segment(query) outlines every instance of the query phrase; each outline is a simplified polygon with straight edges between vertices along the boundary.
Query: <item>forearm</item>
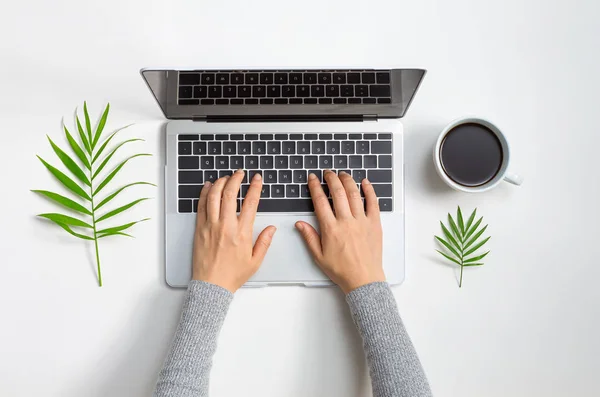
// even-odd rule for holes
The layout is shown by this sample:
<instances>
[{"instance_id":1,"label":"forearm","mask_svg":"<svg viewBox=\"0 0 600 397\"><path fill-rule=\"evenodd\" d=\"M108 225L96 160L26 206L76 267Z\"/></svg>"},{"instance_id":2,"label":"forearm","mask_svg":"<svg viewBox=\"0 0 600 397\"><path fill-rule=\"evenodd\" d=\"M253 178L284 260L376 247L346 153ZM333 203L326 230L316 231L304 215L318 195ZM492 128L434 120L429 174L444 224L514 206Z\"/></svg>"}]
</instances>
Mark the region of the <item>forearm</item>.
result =
<instances>
[{"instance_id":1,"label":"forearm","mask_svg":"<svg viewBox=\"0 0 600 397\"><path fill-rule=\"evenodd\" d=\"M208 397L209 375L212 363L212 358L216 349L217 339L231 301L234 295L225 289L215 285L199 281L192 280L189 285L183 307L181 318L171 347L159 376L154 397Z\"/></svg>"},{"instance_id":2,"label":"forearm","mask_svg":"<svg viewBox=\"0 0 600 397\"><path fill-rule=\"evenodd\" d=\"M351 292L346 296L354 321L362 337L366 357L369 366L374 397L416 397L431 396L431 392L424 372L415 350L401 320L394 297L388 284L383 282L377 282L362 286Z\"/></svg>"}]
</instances>

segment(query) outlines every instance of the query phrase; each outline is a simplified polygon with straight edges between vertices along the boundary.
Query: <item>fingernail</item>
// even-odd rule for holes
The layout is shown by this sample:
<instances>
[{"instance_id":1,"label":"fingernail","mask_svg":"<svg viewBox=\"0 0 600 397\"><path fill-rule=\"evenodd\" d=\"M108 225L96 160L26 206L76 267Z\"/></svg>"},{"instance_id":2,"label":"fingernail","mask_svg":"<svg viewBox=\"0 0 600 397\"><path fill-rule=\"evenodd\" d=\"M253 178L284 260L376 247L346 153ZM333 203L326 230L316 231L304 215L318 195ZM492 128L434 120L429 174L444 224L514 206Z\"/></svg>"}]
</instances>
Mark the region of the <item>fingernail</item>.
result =
<instances>
[{"instance_id":1,"label":"fingernail","mask_svg":"<svg viewBox=\"0 0 600 397\"><path fill-rule=\"evenodd\" d=\"M347 175L349 174L344 171L340 171L339 174L340 175Z\"/></svg>"},{"instance_id":2,"label":"fingernail","mask_svg":"<svg viewBox=\"0 0 600 397\"><path fill-rule=\"evenodd\" d=\"M371 184L371 182L366 178L364 178L363 181L364 184Z\"/></svg>"},{"instance_id":3,"label":"fingernail","mask_svg":"<svg viewBox=\"0 0 600 397\"><path fill-rule=\"evenodd\" d=\"M261 179L262 177L260 173L256 173L253 177L253 180L257 181Z\"/></svg>"},{"instance_id":4,"label":"fingernail","mask_svg":"<svg viewBox=\"0 0 600 397\"><path fill-rule=\"evenodd\" d=\"M301 223L296 223L296 226L298 230L302 231L304 227L305 226Z\"/></svg>"},{"instance_id":5,"label":"fingernail","mask_svg":"<svg viewBox=\"0 0 600 397\"><path fill-rule=\"evenodd\" d=\"M206 188L210 188L211 184L211 183L210 181L206 181L204 184L204 185Z\"/></svg>"},{"instance_id":6,"label":"fingernail","mask_svg":"<svg viewBox=\"0 0 600 397\"><path fill-rule=\"evenodd\" d=\"M308 177L308 180L313 180L317 178L317 177L314 173L310 173Z\"/></svg>"},{"instance_id":7,"label":"fingernail","mask_svg":"<svg viewBox=\"0 0 600 397\"><path fill-rule=\"evenodd\" d=\"M324 174L332 173L333 172L329 169L328 169L324 171Z\"/></svg>"},{"instance_id":8,"label":"fingernail","mask_svg":"<svg viewBox=\"0 0 600 397\"><path fill-rule=\"evenodd\" d=\"M236 169L236 173L240 174L244 172L242 169L238 169L237 171Z\"/></svg>"},{"instance_id":9,"label":"fingernail","mask_svg":"<svg viewBox=\"0 0 600 397\"><path fill-rule=\"evenodd\" d=\"M274 227L269 231L269 237L271 237L271 239L274 235L277 229L278 228Z\"/></svg>"}]
</instances>

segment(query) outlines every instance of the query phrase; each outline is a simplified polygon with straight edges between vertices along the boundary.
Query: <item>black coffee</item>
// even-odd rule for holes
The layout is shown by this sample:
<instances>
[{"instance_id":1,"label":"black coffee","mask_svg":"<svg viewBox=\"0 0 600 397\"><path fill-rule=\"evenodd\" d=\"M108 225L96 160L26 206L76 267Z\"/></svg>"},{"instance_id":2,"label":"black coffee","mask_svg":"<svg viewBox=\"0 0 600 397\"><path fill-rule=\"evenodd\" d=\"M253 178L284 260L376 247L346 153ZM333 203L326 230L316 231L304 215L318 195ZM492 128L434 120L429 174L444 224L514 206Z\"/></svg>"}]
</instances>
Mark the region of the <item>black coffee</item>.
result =
<instances>
[{"instance_id":1,"label":"black coffee","mask_svg":"<svg viewBox=\"0 0 600 397\"><path fill-rule=\"evenodd\" d=\"M441 145L440 159L445 173L457 183L469 187L480 186L492 180L500 170L503 160L503 155L501 143L493 131L484 126L474 123L466 123L454 127L445 137Z\"/></svg>"}]
</instances>

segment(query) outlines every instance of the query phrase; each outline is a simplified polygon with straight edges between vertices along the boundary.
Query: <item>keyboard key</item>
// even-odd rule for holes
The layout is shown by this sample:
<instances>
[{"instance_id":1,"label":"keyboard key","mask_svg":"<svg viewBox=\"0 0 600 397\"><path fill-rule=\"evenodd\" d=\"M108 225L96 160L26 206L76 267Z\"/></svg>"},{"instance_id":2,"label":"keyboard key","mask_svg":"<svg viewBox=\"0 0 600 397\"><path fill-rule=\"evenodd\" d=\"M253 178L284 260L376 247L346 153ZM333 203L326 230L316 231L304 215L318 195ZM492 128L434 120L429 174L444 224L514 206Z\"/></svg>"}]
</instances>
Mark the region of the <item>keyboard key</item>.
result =
<instances>
[{"instance_id":1,"label":"keyboard key","mask_svg":"<svg viewBox=\"0 0 600 397\"><path fill-rule=\"evenodd\" d=\"M296 93L297 97L305 98L310 97L310 87L307 85L300 85L296 87Z\"/></svg>"},{"instance_id":2,"label":"keyboard key","mask_svg":"<svg viewBox=\"0 0 600 397\"><path fill-rule=\"evenodd\" d=\"M373 141L371 144L371 153L376 154L391 154L392 152L392 142L390 141Z\"/></svg>"},{"instance_id":3,"label":"keyboard key","mask_svg":"<svg viewBox=\"0 0 600 397\"><path fill-rule=\"evenodd\" d=\"M178 101L179 105L197 105L201 102L197 99L181 99Z\"/></svg>"},{"instance_id":4,"label":"keyboard key","mask_svg":"<svg viewBox=\"0 0 600 397\"><path fill-rule=\"evenodd\" d=\"M288 134L275 134L275 140L282 141L288 140Z\"/></svg>"},{"instance_id":5,"label":"keyboard key","mask_svg":"<svg viewBox=\"0 0 600 397\"><path fill-rule=\"evenodd\" d=\"M198 199L194 199L193 202L193 212L196 213L197 213L197 209L198 207L199 201Z\"/></svg>"},{"instance_id":6,"label":"keyboard key","mask_svg":"<svg viewBox=\"0 0 600 397\"><path fill-rule=\"evenodd\" d=\"M274 101L275 104L288 104L288 100L284 98L276 98Z\"/></svg>"},{"instance_id":7,"label":"keyboard key","mask_svg":"<svg viewBox=\"0 0 600 397\"><path fill-rule=\"evenodd\" d=\"M274 135L272 134L260 134L259 138L261 139L259 140L272 140L274 139Z\"/></svg>"},{"instance_id":8,"label":"keyboard key","mask_svg":"<svg viewBox=\"0 0 600 397\"><path fill-rule=\"evenodd\" d=\"M302 104L303 102L301 98L291 98L287 101L289 101L289 104Z\"/></svg>"},{"instance_id":9,"label":"keyboard key","mask_svg":"<svg viewBox=\"0 0 600 397\"><path fill-rule=\"evenodd\" d=\"M238 142L238 154L250 154L251 152L251 143L249 142Z\"/></svg>"},{"instance_id":10,"label":"keyboard key","mask_svg":"<svg viewBox=\"0 0 600 397\"><path fill-rule=\"evenodd\" d=\"M246 85L242 86L239 86L238 89L238 96L241 98L246 98L251 97L252 93L251 87Z\"/></svg>"},{"instance_id":11,"label":"keyboard key","mask_svg":"<svg viewBox=\"0 0 600 397\"><path fill-rule=\"evenodd\" d=\"M204 182L203 177L203 172L201 171L179 171L178 176L178 181L180 184L193 183L197 184L201 184Z\"/></svg>"},{"instance_id":12,"label":"keyboard key","mask_svg":"<svg viewBox=\"0 0 600 397\"><path fill-rule=\"evenodd\" d=\"M333 157L328 155L324 155L326 156L319 156L319 168L324 169L328 169L333 168Z\"/></svg>"},{"instance_id":13,"label":"keyboard key","mask_svg":"<svg viewBox=\"0 0 600 397\"><path fill-rule=\"evenodd\" d=\"M366 133L363 135L363 139L369 140L373 140L377 139L377 134L373 133Z\"/></svg>"},{"instance_id":14,"label":"keyboard key","mask_svg":"<svg viewBox=\"0 0 600 397\"><path fill-rule=\"evenodd\" d=\"M254 176L257 174L261 175L262 178L262 175L263 171L261 170L249 170L248 173L248 179L249 181L253 180Z\"/></svg>"},{"instance_id":15,"label":"keyboard key","mask_svg":"<svg viewBox=\"0 0 600 397\"><path fill-rule=\"evenodd\" d=\"M390 73L388 72L380 72L376 73L376 79L378 84L389 84L390 82Z\"/></svg>"},{"instance_id":16,"label":"keyboard key","mask_svg":"<svg viewBox=\"0 0 600 397\"><path fill-rule=\"evenodd\" d=\"M293 169L301 169L303 166L303 157L301 156L290 156L290 168Z\"/></svg>"},{"instance_id":17,"label":"keyboard key","mask_svg":"<svg viewBox=\"0 0 600 397\"><path fill-rule=\"evenodd\" d=\"M333 135L329 133L322 133L318 135L318 139L321 140L331 140L333 139Z\"/></svg>"},{"instance_id":18,"label":"keyboard key","mask_svg":"<svg viewBox=\"0 0 600 397\"><path fill-rule=\"evenodd\" d=\"M319 104L332 104L332 99L330 98L319 98L318 101Z\"/></svg>"},{"instance_id":19,"label":"keyboard key","mask_svg":"<svg viewBox=\"0 0 600 397\"><path fill-rule=\"evenodd\" d=\"M288 84L288 77L287 73L275 73L274 78L276 84L285 85L283 84Z\"/></svg>"},{"instance_id":20,"label":"keyboard key","mask_svg":"<svg viewBox=\"0 0 600 397\"><path fill-rule=\"evenodd\" d=\"M290 134L290 140L294 140L299 141L297 140L302 140L303 138L302 134Z\"/></svg>"},{"instance_id":21,"label":"keyboard key","mask_svg":"<svg viewBox=\"0 0 600 397\"><path fill-rule=\"evenodd\" d=\"M318 73L318 83L321 84L330 84L332 79L332 77L331 73L327 73L323 72L324 73Z\"/></svg>"},{"instance_id":22,"label":"keyboard key","mask_svg":"<svg viewBox=\"0 0 600 397\"><path fill-rule=\"evenodd\" d=\"M379 167L382 168L392 168L392 156L390 155L380 155L379 158Z\"/></svg>"},{"instance_id":23,"label":"keyboard key","mask_svg":"<svg viewBox=\"0 0 600 397\"><path fill-rule=\"evenodd\" d=\"M258 73L247 73L245 76L245 84L258 84Z\"/></svg>"},{"instance_id":24,"label":"keyboard key","mask_svg":"<svg viewBox=\"0 0 600 397\"><path fill-rule=\"evenodd\" d=\"M273 156L261 156L260 159L260 168L263 169L270 169L274 168L274 160Z\"/></svg>"},{"instance_id":25,"label":"keyboard key","mask_svg":"<svg viewBox=\"0 0 600 397\"><path fill-rule=\"evenodd\" d=\"M341 152L344 154L354 154L355 152L355 142L351 141L343 141L341 147Z\"/></svg>"},{"instance_id":26,"label":"keyboard key","mask_svg":"<svg viewBox=\"0 0 600 397\"><path fill-rule=\"evenodd\" d=\"M368 173L368 179L373 183L391 183L392 181L392 171L390 170L369 170Z\"/></svg>"},{"instance_id":27,"label":"keyboard key","mask_svg":"<svg viewBox=\"0 0 600 397\"><path fill-rule=\"evenodd\" d=\"M178 142L178 154L181 155L191 155L192 153L192 142Z\"/></svg>"},{"instance_id":28,"label":"keyboard key","mask_svg":"<svg viewBox=\"0 0 600 397\"><path fill-rule=\"evenodd\" d=\"M178 188L178 197L181 198L191 198L189 199L199 198L201 190L203 186L202 184L197 184L199 185L179 185ZM190 203L191 205L191 200Z\"/></svg>"},{"instance_id":29,"label":"keyboard key","mask_svg":"<svg viewBox=\"0 0 600 397\"><path fill-rule=\"evenodd\" d=\"M219 141L225 141L229 140L229 135L225 134L216 134L215 137L216 140Z\"/></svg>"},{"instance_id":30,"label":"keyboard key","mask_svg":"<svg viewBox=\"0 0 600 397\"><path fill-rule=\"evenodd\" d=\"M297 144L297 148L298 154L310 154L310 142L304 141L299 141Z\"/></svg>"},{"instance_id":31,"label":"keyboard key","mask_svg":"<svg viewBox=\"0 0 600 397\"><path fill-rule=\"evenodd\" d=\"M214 134L202 134L200 137L201 140L204 141L210 141L215 139L215 138Z\"/></svg>"},{"instance_id":32,"label":"keyboard key","mask_svg":"<svg viewBox=\"0 0 600 397\"><path fill-rule=\"evenodd\" d=\"M229 169L229 157L227 156L217 156L216 159L216 169L220 169L221 170L225 169Z\"/></svg>"},{"instance_id":33,"label":"keyboard key","mask_svg":"<svg viewBox=\"0 0 600 397\"><path fill-rule=\"evenodd\" d=\"M363 160L364 162L364 168L377 168L377 156L371 155L366 155Z\"/></svg>"},{"instance_id":34,"label":"keyboard key","mask_svg":"<svg viewBox=\"0 0 600 397\"><path fill-rule=\"evenodd\" d=\"M311 169L310 171L309 169L309 176L311 173L314 174L321 182L322 178L322 170L315 169Z\"/></svg>"},{"instance_id":35,"label":"keyboard key","mask_svg":"<svg viewBox=\"0 0 600 397\"><path fill-rule=\"evenodd\" d=\"M203 105L213 105L215 104L215 100L213 99L203 99L199 102Z\"/></svg>"},{"instance_id":36,"label":"keyboard key","mask_svg":"<svg viewBox=\"0 0 600 397\"><path fill-rule=\"evenodd\" d=\"M230 104L235 105L240 105L244 104L244 103L243 99L230 99Z\"/></svg>"},{"instance_id":37,"label":"keyboard key","mask_svg":"<svg viewBox=\"0 0 600 397\"><path fill-rule=\"evenodd\" d=\"M352 171L352 173L353 179L358 183L359 183L364 179L366 178L366 170L362 169L356 169Z\"/></svg>"},{"instance_id":38,"label":"keyboard key","mask_svg":"<svg viewBox=\"0 0 600 397\"><path fill-rule=\"evenodd\" d=\"M318 168L318 157L316 156L305 156L304 159L304 168Z\"/></svg>"},{"instance_id":39,"label":"keyboard key","mask_svg":"<svg viewBox=\"0 0 600 397\"><path fill-rule=\"evenodd\" d=\"M354 140L358 140L362 139L362 134L349 134L349 139Z\"/></svg>"},{"instance_id":40,"label":"keyboard key","mask_svg":"<svg viewBox=\"0 0 600 397\"><path fill-rule=\"evenodd\" d=\"M201 156L200 159L200 163L201 169L214 169L214 157L212 156Z\"/></svg>"},{"instance_id":41,"label":"keyboard key","mask_svg":"<svg viewBox=\"0 0 600 397\"><path fill-rule=\"evenodd\" d=\"M216 76L216 83L222 85L228 85L229 83L229 74L225 73L217 73Z\"/></svg>"},{"instance_id":42,"label":"keyboard key","mask_svg":"<svg viewBox=\"0 0 600 397\"><path fill-rule=\"evenodd\" d=\"M207 86L197 86L195 87L194 88L194 92L193 94L194 98L206 98L208 95L208 90Z\"/></svg>"},{"instance_id":43,"label":"keyboard key","mask_svg":"<svg viewBox=\"0 0 600 397\"><path fill-rule=\"evenodd\" d=\"M324 97L325 95L325 87L322 85L313 85L311 88L311 96L314 97Z\"/></svg>"},{"instance_id":44,"label":"keyboard key","mask_svg":"<svg viewBox=\"0 0 600 397\"><path fill-rule=\"evenodd\" d=\"M242 134L231 134L230 136L230 140L235 141L240 141L244 139L244 135Z\"/></svg>"},{"instance_id":45,"label":"keyboard key","mask_svg":"<svg viewBox=\"0 0 600 397\"><path fill-rule=\"evenodd\" d=\"M317 82L317 73L309 72L305 73L304 72L303 80L304 84L316 84Z\"/></svg>"},{"instance_id":46,"label":"keyboard key","mask_svg":"<svg viewBox=\"0 0 600 397\"><path fill-rule=\"evenodd\" d=\"M180 73L179 76L179 84L182 85L196 85L200 84L200 74L198 73Z\"/></svg>"},{"instance_id":47,"label":"keyboard key","mask_svg":"<svg viewBox=\"0 0 600 397\"><path fill-rule=\"evenodd\" d=\"M277 141L272 141L274 142L268 142L267 145L267 153L272 154L280 154L281 152L281 142Z\"/></svg>"},{"instance_id":48,"label":"keyboard key","mask_svg":"<svg viewBox=\"0 0 600 397\"><path fill-rule=\"evenodd\" d=\"M271 197L276 198L281 198L285 197L285 189L284 185L273 185L271 188Z\"/></svg>"},{"instance_id":49,"label":"keyboard key","mask_svg":"<svg viewBox=\"0 0 600 397\"><path fill-rule=\"evenodd\" d=\"M235 170L242 169L244 168L244 158L241 156L232 156L230 159L230 167Z\"/></svg>"},{"instance_id":50,"label":"keyboard key","mask_svg":"<svg viewBox=\"0 0 600 397\"><path fill-rule=\"evenodd\" d=\"M191 213L192 211L192 200L179 200L178 203L178 207L179 213Z\"/></svg>"},{"instance_id":51,"label":"keyboard key","mask_svg":"<svg viewBox=\"0 0 600 397\"><path fill-rule=\"evenodd\" d=\"M219 178L221 178L227 176L231 176L233 175L233 171L229 170L220 170L218 174Z\"/></svg>"},{"instance_id":52,"label":"keyboard key","mask_svg":"<svg viewBox=\"0 0 600 397\"><path fill-rule=\"evenodd\" d=\"M334 73L333 76L333 82L336 84L345 84L346 82L346 74L344 73Z\"/></svg>"},{"instance_id":53,"label":"keyboard key","mask_svg":"<svg viewBox=\"0 0 600 397\"><path fill-rule=\"evenodd\" d=\"M389 85L373 85L371 86L370 87L370 96L373 97L389 97L391 94Z\"/></svg>"},{"instance_id":54,"label":"keyboard key","mask_svg":"<svg viewBox=\"0 0 600 397\"><path fill-rule=\"evenodd\" d=\"M334 167L338 169L343 169L348 167L348 157L346 156L340 155L336 155L338 156L334 156Z\"/></svg>"},{"instance_id":55,"label":"keyboard key","mask_svg":"<svg viewBox=\"0 0 600 397\"><path fill-rule=\"evenodd\" d=\"M256 98L261 98L266 96L266 87L261 85L257 86L253 86L252 89L252 96Z\"/></svg>"},{"instance_id":56,"label":"keyboard key","mask_svg":"<svg viewBox=\"0 0 600 397\"><path fill-rule=\"evenodd\" d=\"M210 86L208 90L208 97L211 98L221 98L222 96L222 87L220 86Z\"/></svg>"},{"instance_id":57,"label":"keyboard key","mask_svg":"<svg viewBox=\"0 0 600 397\"><path fill-rule=\"evenodd\" d=\"M251 141L255 141L259 139L259 135L257 134L246 134L245 137L245 139Z\"/></svg>"},{"instance_id":58,"label":"keyboard key","mask_svg":"<svg viewBox=\"0 0 600 397\"><path fill-rule=\"evenodd\" d=\"M264 99L260 99L260 104L273 104L273 99L271 98L262 98Z\"/></svg>"},{"instance_id":59,"label":"keyboard key","mask_svg":"<svg viewBox=\"0 0 600 397\"><path fill-rule=\"evenodd\" d=\"M295 154L296 150L295 149L295 142L293 141L285 141L283 142L282 143L282 152L285 154Z\"/></svg>"},{"instance_id":60,"label":"keyboard key","mask_svg":"<svg viewBox=\"0 0 600 397\"><path fill-rule=\"evenodd\" d=\"M307 182L307 171L305 170L296 170L294 171L293 172L293 182L302 184Z\"/></svg>"},{"instance_id":61,"label":"keyboard key","mask_svg":"<svg viewBox=\"0 0 600 397\"><path fill-rule=\"evenodd\" d=\"M264 172L264 182L270 184L277 183L277 171L273 170L267 170L265 171Z\"/></svg>"},{"instance_id":62,"label":"keyboard key","mask_svg":"<svg viewBox=\"0 0 600 397\"><path fill-rule=\"evenodd\" d=\"M260 76L260 84L266 84L264 85L273 84L274 80L274 76L273 73L261 73Z\"/></svg>"},{"instance_id":63,"label":"keyboard key","mask_svg":"<svg viewBox=\"0 0 600 397\"><path fill-rule=\"evenodd\" d=\"M275 159L275 168L278 169L286 169L289 167L288 162L288 157L286 156L276 156Z\"/></svg>"},{"instance_id":64,"label":"keyboard key","mask_svg":"<svg viewBox=\"0 0 600 397\"><path fill-rule=\"evenodd\" d=\"M345 98L334 98L333 101L334 104L345 104L347 103L347 99Z\"/></svg>"},{"instance_id":65,"label":"keyboard key","mask_svg":"<svg viewBox=\"0 0 600 397\"><path fill-rule=\"evenodd\" d=\"M199 139L199 135L189 134L181 134L183 135L178 135L178 140L181 141L194 141Z\"/></svg>"},{"instance_id":66,"label":"keyboard key","mask_svg":"<svg viewBox=\"0 0 600 397\"><path fill-rule=\"evenodd\" d=\"M223 87L223 97L228 98L233 98L237 97L237 88L234 86L225 86L227 87Z\"/></svg>"},{"instance_id":67,"label":"keyboard key","mask_svg":"<svg viewBox=\"0 0 600 397\"><path fill-rule=\"evenodd\" d=\"M300 196L304 198L311 197L309 188L307 184L302 184L300 187Z\"/></svg>"},{"instance_id":68,"label":"keyboard key","mask_svg":"<svg viewBox=\"0 0 600 397\"><path fill-rule=\"evenodd\" d=\"M303 103L306 104L317 104L317 98L304 98Z\"/></svg>"},{"instance_id":69,"label":"keyboard key","mask_svg":"<svg viewBox=\"0 0 600 397\"><path fill-rule=\"evenodd\" d=\"M193 153L197 155L202 155L207 154L207 143L205 142L194 142L193 145Z\"/></svg>"},{"instance_id":70,"label":"keyboard key","mask_svg":"<svg viewBox=\"0 0 600 397\"><path fill-rule=\"evenodd\" d=\"M282 96L286 98L288 98L295 97L296 95L295 86L287 85L282 87Z\"/></svg>"},{"instance_id":71,"label":"keyboard key","mask_svg":"<svg viewBox=\"0 0 600 397\"><path fill-rule=\"evenodd\" d=\"M208 145L208 154L215 155L221 154L221 142L209 142Z\"/></svg>"},{"instance_id":72,"label":"keyboard key","mask_svg":"<svg viewBox=\"0 0 600 397\"><path fill-rule=\"evenodd\" d=\"M347 134L343 133L336 133L338 134L334 134L334 139L337 140L343 140L347 139Z\"/></svg>"},{"instance_id":73,"label":"keyboard key","mask_svg":"<svg viewBox=\"0 0 600 397\"><path fill-rule=\"evenodd\" d=\"M199 169L199 157L197 156L180 156L178 159L178 168L181 169Z\"/></svg>"},{"instance_id":74,"label":"keyboard key","mask_svg":"<svg viewBox=\"0 0 600 397\"><path fill-rule=\"evenodd\" d=\"M292 171L290 170L283 170L279 171L279 182L282 183L291 183L292 181Z\"/></svg>"},{"instance_id":75,"label":"keyboard key","mask_svg":"<svg viewBox=\"0 0 600 397\"><path fill-rule=\"evenodd\" d=\"M314 154L324 154L325 152L325 142L321 141L313 141L312 144L312 149L311 153Z\"/></svg>"},{"instance_id":76,"label":"keyboard key","mask_svg":"<svg viewBox=\"0 0 600 397\"><path fill-rule=\"evenodd\" d=\"M347 83L350 84L360 84L361 80L360 73L353 72L347 74Z\"/></svg>"},{"instance_id":77,"label":"keyboard key","mask_svg":"<svg viewBox=\"0 0 600 397\"><path fill-rule=\"evenodd\" d=\"M330 193L329 186L326 184L322 184L321 186L323 190L325 195L329 197L330 197Z\"/></svg>"},{"instance_id":78,"label":"keyboard key","mask_svg":"<svg viewBox=\"0 0 600 397\"><path fill-rule=\"evenodd\" d=\"M356 153L359 154L368 154L369 152L369 142L367 141L358 141L356 145Z\"/></svg>"},{"instance_id":79,"label":"keyboard key","mask_svg":"<svg viewBox=\"0 0 600 397\"><path fill-rule=\"evenodd\" d=\"M258 212L314 212L314 206L311 199L276 199L272 198L270 199L260 200L258 207Z\"/></svg>"},{"instance_id":80,"label":"keyboard key","mask_svg":"<svg viewBox=\"0 0 600 397\"><path fill-rule=\"evenodd\" d=\"M340 94L340 86L336 85L328 85L326 88L326 96L329 97L338 97Z\"/></svg>"},{"instance_id":81,"label":"keyboard key","mask_svg":"<svg viewBox=\"0 0 600 397\"><path fill-rule=\"evenodd\" d=\"M378 98L377 101L378 104L389 104L391 103L391 99L389 98Z\"/></svg>"},{"instance_id":82,"label":"keyboard key","mask_svg":"<svg viewBox=\"0 0 600 397\"><path fill-rule=\"evenodd\" d=\"M190 86L180 86L179 89L179 98L192 98L193 94L193 88Z\"/></svg>"},{"instance_id":83,"label":"keyboard key","mask_svg":"<svg viewBox=\"0 0 600 397\"><path fill-rule=\"evenodd\" d=\"M240 195L240 197L244 198L246 196L250 186L246 184L245 184L241 186Z\"/></svg>"},{"instance_id":84,"label":"keyboard key","mask_svg":"<svg viewBox=\"0 0 600 397\"><path fill-rule=\"evenodd\" d=\"M302 73L290 73L289 76L289 83L295 85L302 84Z\"/></svg>"},{"instance_id":85,"label":"keyboard key","mask_svg":"<svg viewBox=\"0 0 600 397\"><path fill-rule=\"evenodd\" d=\"M351 155L350 157L349 155L349 167L352 168L362 168L362 156L355 155Z\"/></svg>"},{"instance_id":86,"label":"keyboard key","mask_svg":"<svg viewBox=\"0 0 600 397\"><path fill-rule=\"evenodd\" d=\"M231 84L234 84L239 85L244 84L244 75L241 73L233 73L231 76Z\"/></svg>"},{"instance_id":87,"label":"keyboard key","mask_svg":"<svg viewBox=\"0 0 600 397\"><path fill-rule=\"evenodd\" d=\"M383 212L391 212L392 210L392 199L384 198L380 199L379 198L379 203L380 211Z\"/></svg>"},{"instance_id":88,"label":"keyboard key","mask_svg":"<svg viewBox=\"0 0 600 397\"><path fill-rule=\"evenodd\" d=\"M277 86L271 86L267 88L267 96L272 98L276 98L281 96L281 87Z\"/></svg>"},{"instance_id":89,"label":"keyboard key","mask_svg":"<svg viewBox=\"0 0 600 397\"><path fill-rule=\"evenodd\" d=\"M270 186L265 184L263 184L261 191L261 196L260 194L261 199L264 198L269 198L270 196Z\"/></svg>"},{"instance_id":90,"label":"keyboard key","mask_svg":"<svg viewBox=\"0 0 600 397\"><path fill-rule=\"evenodd\" d=\"M363 104L373 104L377 103L377 100L374 98L363 98L362 101Z\"/></svg>"},{"instance_id":91,"label":"keyboard key","mask_svg":"<svg viewBox=\"0 0 600 397\"><path fill-rule=\"evenodd\" d=\"M353 97L354 95L354 86L350 85L342 85L341 88L341 96L344 97Z\"/></svg>"},{"instance_id":92,"label":"keyboard key","mask_svg":"<svg viewBox=\"0 0 600 397\"><path fill-rule=\"evenodd\" d=\"M215 74L213 73L203 73L202 76L202 84L206 85L210 85L215 83Z\"/></svg>"},{"instance_id":93,"label":"keyboard key","mask_svg":"<svg viewBox=\"0 0 600 397\"><path fill-rule=\"evenodd\" d=\"M391 184L372 184L372 185L377 196L378 197L392 197L392 193L393 189Z\"/></svg>"},{"instance_id":94,"label":"keyboard key","mask_svg":"<svg viewBox=\"0 0 600 397\"><path fill-rule=\"evenodd\" d=\"M374 84L375 82L375 73L373 72L363 72L362 75L362 83L365 84Z\"/></svg>"},{"instance_id":95,"label":"keyboard key","mask_svg":"<svg viewBox=\"0 0 600 397\"><path fill-rule=\"evenodd\" d=\"M265 154L266 152L266 142L263 142L260 141L256 142L252 142L252 153L255 154Z\"/></svg>"},{"instance_id":96,"label":"keyboard key","mask_svg":"<svg viewBox=\"0 0 600 397\"><path fill-rule=\"evenodd\" d=\"M248 156L246 157L245 158L245 168L250 170L251 169L258 169L259 167L259 161L257 156Z\"/></svg>"},{"instance_id":97,"label":"keyboard key","mask_svg":"<svg viewBox=\"0 0 600 397\"><path fill-rule=\"evenodd\" d=\"M340 142L338 141L328 141L326 144L326 149L328 154L336 154L340 153Z\"/></svg>"},{"instance_id":98,"label":"keyboard key","mask_svg":"<svg viewBox=\"0 0 600 397\"><path fill-rule=\"evenodd\" d=\"M232 155L236 154L236 150L237 146L236 142L232 142L228 141L229 142L223 142L223 154Z\"/></svg>"},{"instance_id":99,"label":"keyboard key","mask_svg":"<svg viewBox=\"0 0 600 397\"><path fill-rule=\"evenodd\" d=\"M360 97L365 97L369 96L369 87L366 85L356 85L355 88L355 96Z\"/></svg>"},{"instance_id":100,"label":"keyboard key","mask_svg":"<svg viewBox=\"0 0 600 397\"><path fill-rule=\"evenodd\" d=\"M294 198L299 197L299 185L289 184L290 185L286 185L286 197Z\"/></svg>"},{"instance_id":101,"label":"keyboard key","mask_svg":"<svg viewBox=\"0 0 600 397\"><path fill-rule=\"evenodd\" d=\"M360 98L348 98L348 104L361 104L362 102Z\"/></svg>"}]
</instances>

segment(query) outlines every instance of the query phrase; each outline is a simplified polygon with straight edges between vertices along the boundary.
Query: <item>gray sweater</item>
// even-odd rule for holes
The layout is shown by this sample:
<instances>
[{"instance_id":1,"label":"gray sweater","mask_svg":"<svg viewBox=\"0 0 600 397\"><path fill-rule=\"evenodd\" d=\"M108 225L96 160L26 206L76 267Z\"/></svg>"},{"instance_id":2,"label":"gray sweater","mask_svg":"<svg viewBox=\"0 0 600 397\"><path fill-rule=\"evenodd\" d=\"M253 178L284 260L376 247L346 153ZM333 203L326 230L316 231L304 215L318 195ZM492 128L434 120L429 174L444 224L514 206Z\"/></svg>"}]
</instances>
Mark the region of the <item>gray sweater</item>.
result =
<instances>
[{"instance_id":1,"label":"gray sweater","mask_svg":"<svg viewBox=\"0 0 600 397\"><path fill-rule=\"evenodd\" d=\"M387 283L377 282L362 286L349 293L346 297L354 321L362 337L364 349L370 372L374 397L411 397L432 396L426 377L410 339L403 325L392 293ZM228 308L233 298L233 294L219 286L199 281L191 281L183 307L182 315L171 347L159 376L154 397L205 397L209 395L209 375L220 329L225 319Z\"/></svg>"}]
</instances>

